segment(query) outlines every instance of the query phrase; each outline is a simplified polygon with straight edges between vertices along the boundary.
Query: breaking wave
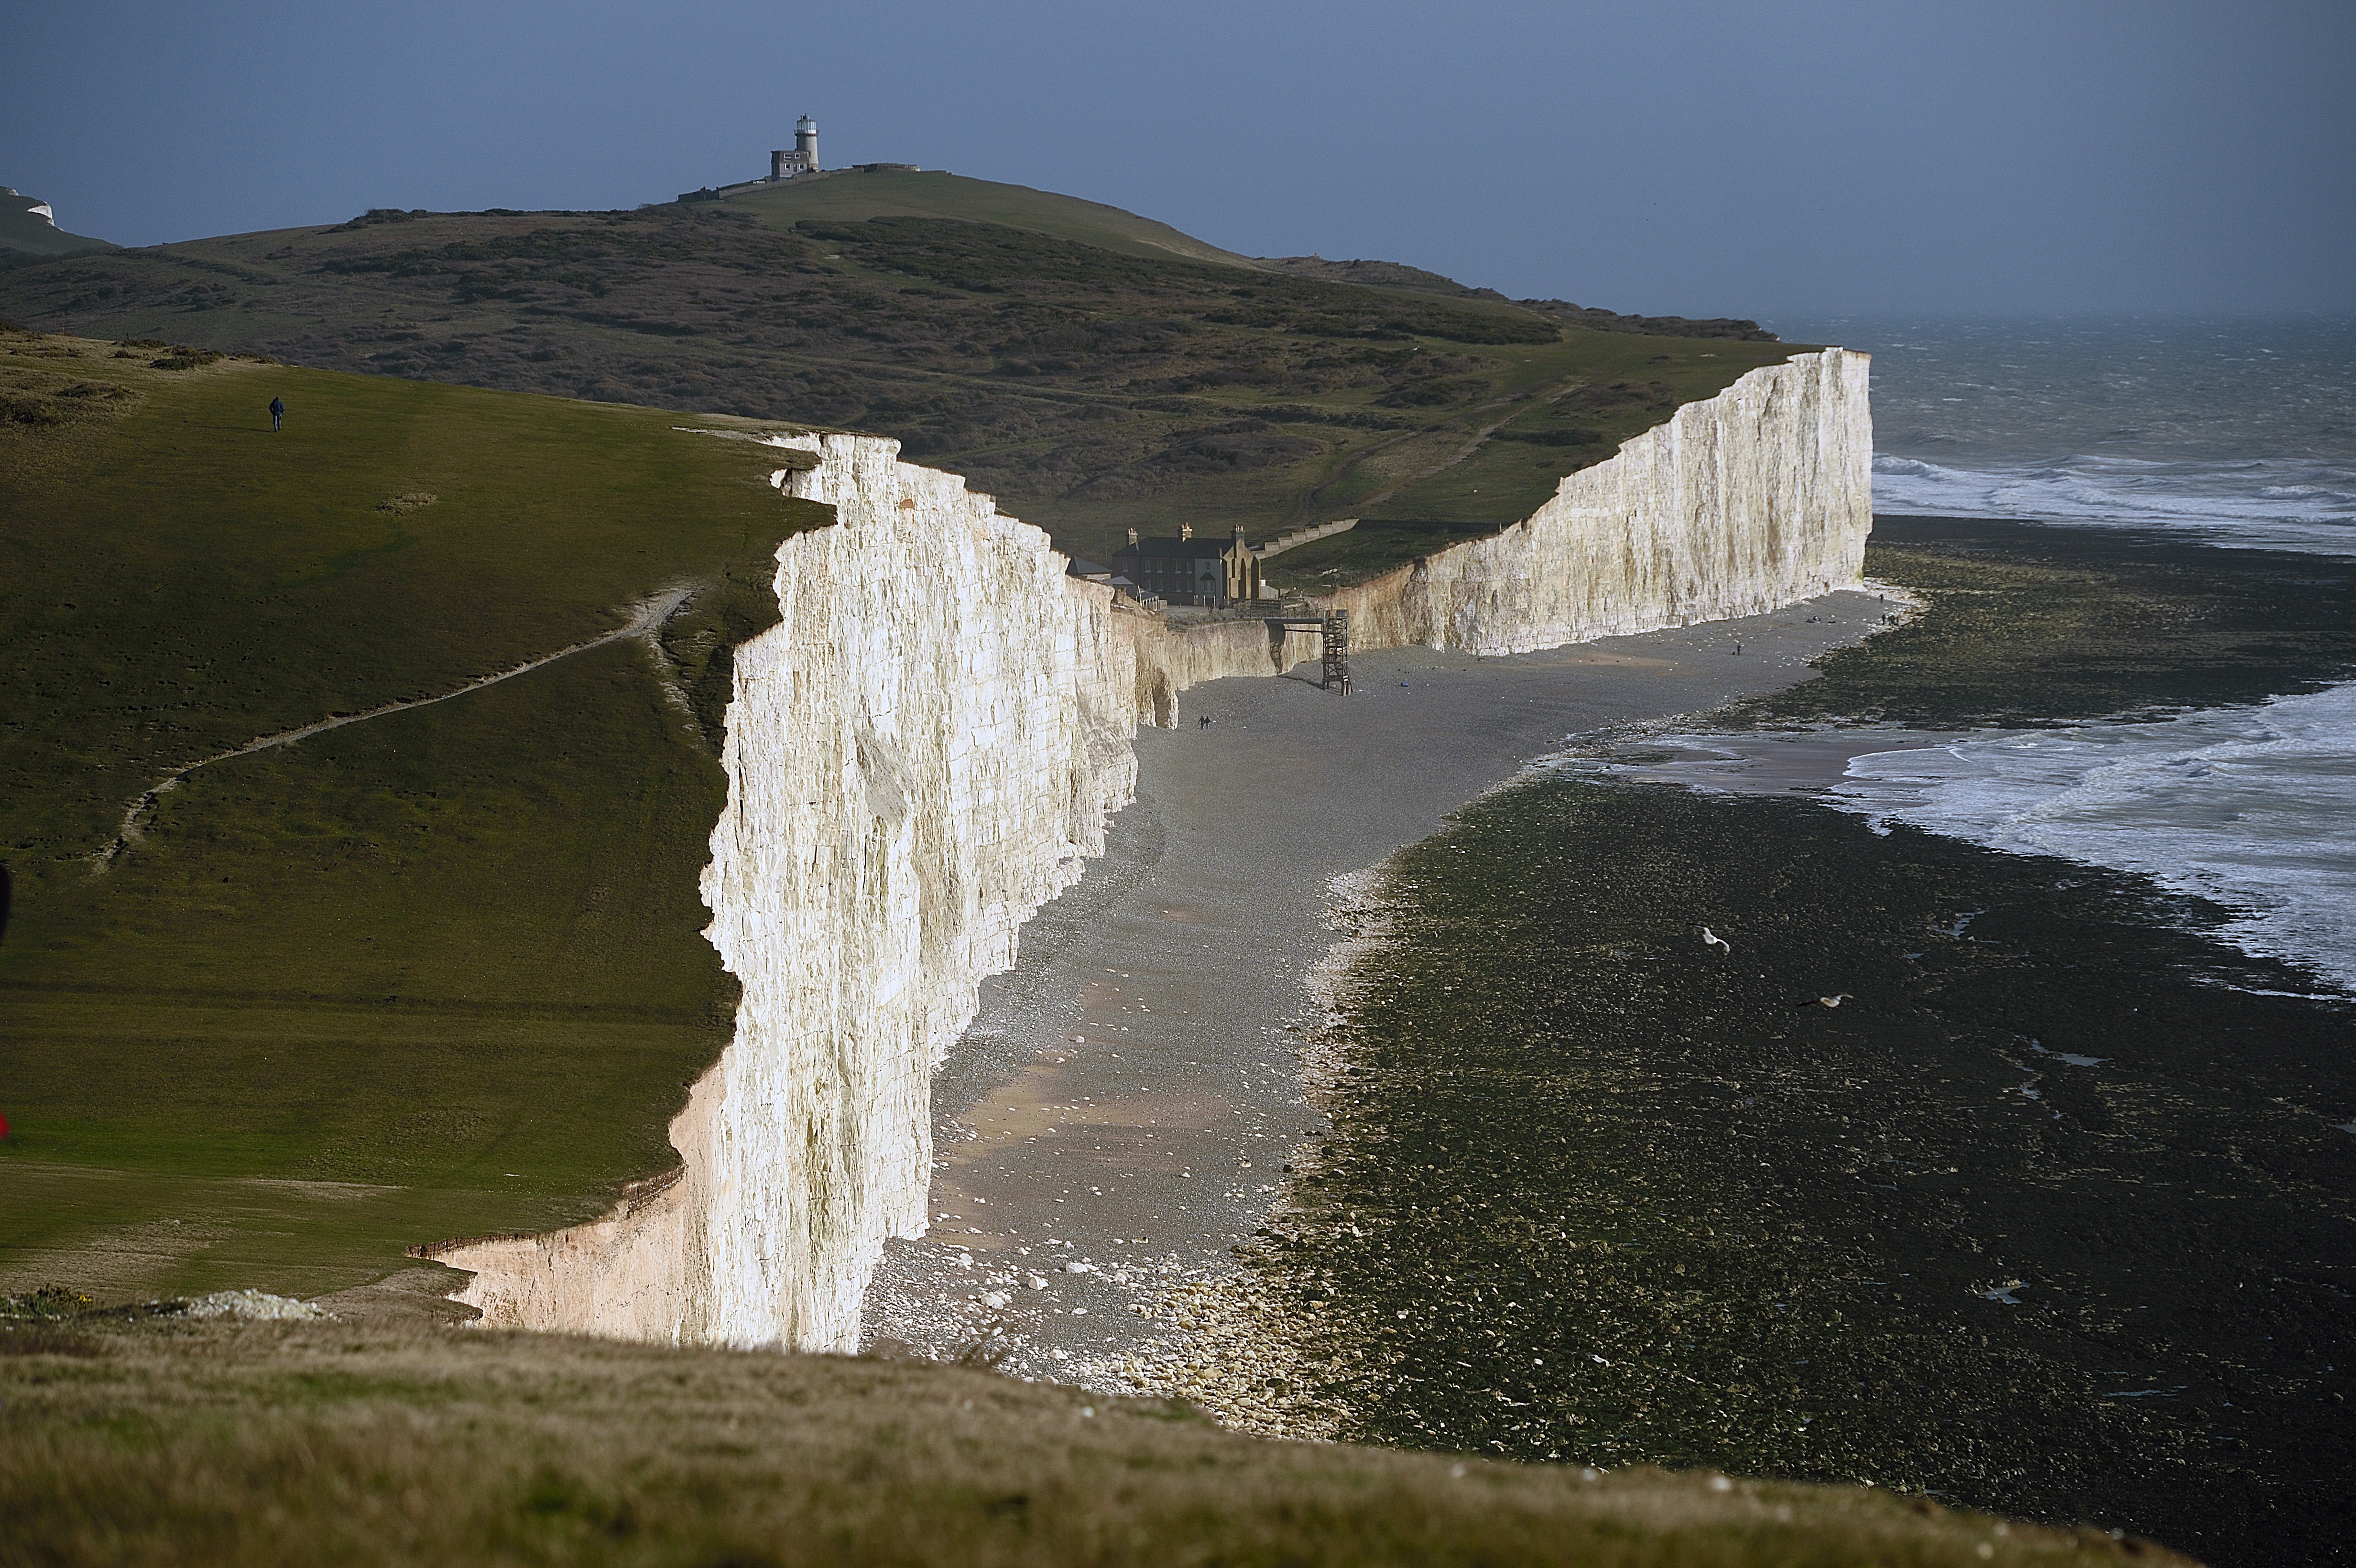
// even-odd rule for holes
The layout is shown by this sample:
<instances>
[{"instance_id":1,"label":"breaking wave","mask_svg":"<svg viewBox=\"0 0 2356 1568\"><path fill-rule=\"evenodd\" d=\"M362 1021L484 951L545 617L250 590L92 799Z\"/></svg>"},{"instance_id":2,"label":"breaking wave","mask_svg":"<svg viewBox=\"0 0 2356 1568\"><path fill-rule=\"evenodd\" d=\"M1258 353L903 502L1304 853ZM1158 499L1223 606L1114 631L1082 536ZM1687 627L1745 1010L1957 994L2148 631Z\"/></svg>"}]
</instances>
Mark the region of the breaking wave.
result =
<instances>
[{"instance_id":1,"label":"breaking wave","mask_svg":"<svg viewBox=\"0 0 2356 1568\"><path fill-rule=\"evenodd\" d=\"M2067 730L2019 731L1913 749L1855 755L1826 800L1885 824L1895 822L2014 852L2051 855L2147 875L2174 890L2208 898L2237 912L2223 934L2246 951L2307 965L2341 988L2356 992L2356 841L2344 829L2356 820L2356 683L2244 707L2197 710L2158 722L2093 724Z\"/></svg>"},{"instance_id":2,"label":"breaking wave","mask_svg":"<svg viewBox=\"0 0 2356 1568\"><path fill-rule=\"evenodd\" d=\"M2008 519L2111 526L2183 532L2209 544L2356 556L2356 464L2279 458L2237 461L2163 461L2115 456L2074 456L2054 461L1967 468L1885 453L1874 459L1874 507L1877 514Z\"/></svg>"}]
</instances>

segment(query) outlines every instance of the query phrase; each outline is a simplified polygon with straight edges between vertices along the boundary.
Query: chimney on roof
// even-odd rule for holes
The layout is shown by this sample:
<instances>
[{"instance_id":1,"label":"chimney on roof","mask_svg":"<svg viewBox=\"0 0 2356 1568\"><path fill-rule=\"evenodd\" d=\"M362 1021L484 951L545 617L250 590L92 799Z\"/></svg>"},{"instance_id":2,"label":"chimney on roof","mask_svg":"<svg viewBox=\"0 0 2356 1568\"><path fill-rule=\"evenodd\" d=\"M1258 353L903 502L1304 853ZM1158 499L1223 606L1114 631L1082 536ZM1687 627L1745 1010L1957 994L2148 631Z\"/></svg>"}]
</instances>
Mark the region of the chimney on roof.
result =
<instances>
[{"instance_id":1,"label":"chimney on roof","mask_svg":"<svg viewBox=\"0 0 2356 1568\"><path fill-rule=\"evenodd\" d=\"M1193 534L1192 523L1183 523L1180 525L1179 537L1182 541L1191 540Z\"/></svg>"},{"instance_id":2,"label":"chimney on roof","mask_svg":"<svg viewBox=\"0 0 2356 1568\"><path fill-rule=\"evenodd\" d=\"M1136 527L1127 528L1128 544L1133 548L1140 544L1140 531Z\"/></svg>"},{"instance_id":3,"label":"chimney on roof","mask_svg":"<svg viewBox=\"0 0 2356 1568\"><path fill-rule=\"evenodd\" d=\"M1234 528L1234 540L1238 545L1246 544L1246 529L1244 524L1238 523Z\"/></svg>"}]
</instances>

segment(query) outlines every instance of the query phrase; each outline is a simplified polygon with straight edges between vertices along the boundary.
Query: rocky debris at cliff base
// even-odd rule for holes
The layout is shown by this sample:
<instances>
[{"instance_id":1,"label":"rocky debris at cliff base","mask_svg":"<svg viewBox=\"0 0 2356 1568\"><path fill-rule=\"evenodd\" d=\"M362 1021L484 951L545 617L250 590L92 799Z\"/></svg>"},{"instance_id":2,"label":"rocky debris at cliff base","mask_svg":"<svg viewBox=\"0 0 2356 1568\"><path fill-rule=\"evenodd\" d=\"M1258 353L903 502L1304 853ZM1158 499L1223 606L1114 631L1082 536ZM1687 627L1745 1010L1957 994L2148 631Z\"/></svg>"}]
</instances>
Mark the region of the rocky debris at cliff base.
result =
<instances>
[{"instance_id":1,"label":"rocky debris at cliff base","mask_svg":"<svg viewBox=\"0 0 2356 1568\"><path fill-rule=\"evenodd\" d=\"M967 1365L987 1352L987 1365L1010 1376L1056 1381L1113 1396L1134 1392L1128 1373L1131 1316L1151 1316L1156 1302L1179 1287L1211 1284L1205 1269L1183 1265L1177 1254L1108 1258L1031 1256L1028 1247L1015 1247L1020 1258L992 1257L966 1271L953 1242L884 1281L870 1306L873 1321L887 1326L865 1336L864 1349ZM1040 1244L1043 1253L1071 1243L1052 1237ZM994 1253L1002 1239L993 1237L983 1244Z\"/></svg>"},{"instance_id":2,"label":"rocky debris at cliff base","mask_svg":"<svg viewBox=\"0 0 2356 1568\"><path fill-rule=\"evenodd\" d=\"M1300 1332L1322 1304L1293 1302L1250 1275L1234 1275L1220 1279L1195 1281L1133 1311L1172 1332L1142 1343L1112 1368L1129 1390L1169 1399L1183 1399L1232 1429L1264 1437L1314 1442L1337 1442L1347 1409L1329 1394L1370 1369L1361 1360L1313 1360L1302 1347Z\"/></svg>"}]
</instances>

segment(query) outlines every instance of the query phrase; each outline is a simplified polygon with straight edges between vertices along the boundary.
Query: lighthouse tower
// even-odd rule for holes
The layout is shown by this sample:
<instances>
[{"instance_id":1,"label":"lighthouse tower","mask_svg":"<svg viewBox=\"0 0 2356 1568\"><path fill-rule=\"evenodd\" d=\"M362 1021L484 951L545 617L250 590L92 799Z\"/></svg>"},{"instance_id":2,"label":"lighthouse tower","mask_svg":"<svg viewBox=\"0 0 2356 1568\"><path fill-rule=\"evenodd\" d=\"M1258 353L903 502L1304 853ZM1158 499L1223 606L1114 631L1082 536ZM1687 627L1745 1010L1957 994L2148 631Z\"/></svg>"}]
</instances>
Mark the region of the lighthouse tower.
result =
<instances>
[{"instance_id":1,"label":"lighthouse tower","mask_svg":"<svg viewBox=\"0 0 2356 1568\"><path fill-rule=\"evenodd\" d=\"M803 115L796 125L796 147L791 150L773 150L770 179L774 181L789 179L819 171L817 124L812 118Z\"/></svg>"}]
</instances>

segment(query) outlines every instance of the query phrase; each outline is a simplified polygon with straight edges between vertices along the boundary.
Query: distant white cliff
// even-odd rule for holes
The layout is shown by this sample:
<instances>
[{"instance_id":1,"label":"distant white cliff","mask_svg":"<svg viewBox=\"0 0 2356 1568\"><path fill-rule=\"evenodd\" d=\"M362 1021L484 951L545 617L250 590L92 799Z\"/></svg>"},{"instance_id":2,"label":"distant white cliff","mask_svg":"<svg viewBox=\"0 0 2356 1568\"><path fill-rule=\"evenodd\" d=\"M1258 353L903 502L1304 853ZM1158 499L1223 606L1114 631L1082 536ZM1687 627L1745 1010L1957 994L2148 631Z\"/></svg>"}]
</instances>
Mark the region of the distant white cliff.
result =
<instances>
[{"instance_id":1,"label":"distant white cliff","mask_svg":"<svg viewBox=\"0 0 2356 1568\"><path fill-rule=\"evenodd\" d=\"M48 201L24 196L14 187L0 186L0 253L21 252L37 256L58 256L90 251L112 249L105 241L70 233L57 227L53 207Z\"/></svg>"},{"instance_id":2,"label":"distant white cliff","mask_svg":"<svg viewBox=\"0 0 2356 1568\"><path fill-rule=\"evenodd\" d=\"M1342 594L1335 603L1353 611L1353 637L1370 645L1425 645L1490 656L1526 652L1596 638L1756 613L1858 581L1872 513L1869 355L1829 349L1749 373L1714 399L1681 406L1667 421L1624 443L1613 458L1562 479L1556 495L1527 519L1492 537L1454 546Z\"/></svg>"},{"instance_id":3,"label":"distant white cliff","mask_svg":"<svg viewBox=\"0 0 2356 1568\"><path fill-rule=\"evenodd\" d=\"M1177 693L1201 679L1281 671L1317 653L1313 636L1272 637L1258 622L1173 632L1100 585L1070 577L1043 532L1007 517L955 476L900 462L892 440L829 434L793 439L817 464L780 472L782 487L835 508L836 524L790 538L778 551L781 624L739 648L723 758L730 790L702 885L714 944L743 987L735 1037L670 1127L682 1166L598 1221L542 1236L462 1243L433 1253L476 1276L460 1296L498 1324L664 1340L848 1350L858 1345L861 1295L887 1238L924 1233L931 1163L931 1075L974 1013L980 979L1013 965L1019 927L1102 851L1108 816L1132 797L1136 726L1175 723ZM1834 348L1756 371L1575 475L1530 519L1343 593L1356 642L1505 653L1762 611L1858 581L1871 515L1867 357Z\"/></svg>"}]
</instances>

